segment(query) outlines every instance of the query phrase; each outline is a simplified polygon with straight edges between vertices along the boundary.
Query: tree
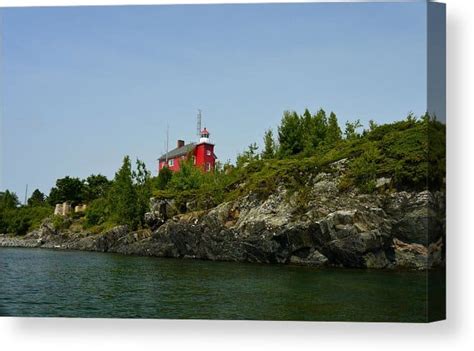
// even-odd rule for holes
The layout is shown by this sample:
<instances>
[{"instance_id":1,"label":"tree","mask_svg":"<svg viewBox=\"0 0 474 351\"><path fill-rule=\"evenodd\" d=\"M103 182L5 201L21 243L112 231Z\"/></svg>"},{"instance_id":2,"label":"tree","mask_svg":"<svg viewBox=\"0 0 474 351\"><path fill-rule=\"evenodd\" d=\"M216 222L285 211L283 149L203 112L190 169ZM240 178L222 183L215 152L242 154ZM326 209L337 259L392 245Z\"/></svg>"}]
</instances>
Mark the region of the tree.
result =
<instances>
[{"instance_id":1,"label":"tree","mask_svg":"<svg viewBox=\"0 0 474 351\"><path fill-rule=\"evenodd\" d=\"M357 121L351 122L347 121L346 124L345 135L346 139L350 140L358 138L360 135L357 131L357 129L361 128L362 126L359 119Z\"/></svg>"},{"instance_id":2,"label":"tree","mask_svg":"<svg viewBox=\"0 0 474 351\"><path fill-rule=\"evenodd\" d=\"M173 174L173 172L167 167L163 167L159 172L158 176L155 179L155 184L156 188L161 190L165 189L172 178Z\"/></svg>"},{"instance_id":3,"label":"tree","mask_svg":"<svg viewBox=\"0 0 474 351\"><path fill-rule=\"evenodd\" d=\"M84 201L84 182L78 178L72 178L67 176L56 181L56 186L52 188L48 197L48 202L53 205L67 201L71 202L73 206L80 203Z\"/></svg>"},{"instance_id":4,"label":"tree","mask_svg":"<svg viewBox=\"0 0 474 351\"><path fill-rule=\"evenodd\" d=\"M338 123L337 117L335 113L331 112L328 120L328 124L325 139L325 143L329 145L333 145L342 139L342 133Z\"/></svg>"},{"instance_id":5,"label":"tree","mask_svg":"<svg viewBox=\"0 0 474 351\"><path fill-rule=\"evenodd\" d=\"M151 179L151 173L148 171L144 162L138 159L136 161L136 171L132 171L132 175L137 196L137 214L139 223L143 225L144 217L145 213L148 211L150 198L152 194Z\"/></svg>"},{"instance_id":6,"label":"tree","mask_svg":"<svg viewBox=\"0 0 474 351\"><path fill-rule=\"evenodd\" d=\"M180 170L174 174L172 178L169 183L169 187L176 191L186 191L190 190L199 189L203 182L204 176L205 176L202 170L194 166L193 162L190 159L180 163Z\"/></svg>"},{"instance_id":7,"label":"tree","mask_svg":"<svg viewBox=\"0 0 474 351\"><path fill-rule=\"evenodd\" d=\"M275 143L273 136L273 132L270 128L265 132L264 139L264 149L262 153L262 159L271 159L275 157L276 150Z\"/></svg>"},{"instance_id":8,"label":"tree","mask_svg":"<svg viewBox=\"0 0 474 351\"><path fill-rule=\"evenodd\" d=\"M116 172L112 186L109 195L109 205L111 220L116 223L129 225L131 229L136 229L139 222L138 214L139 215L137 196L137 193L133 183L133 178L130 159L129 156L124 157L122 167Z\"/></svg>"},{"instance_id":9,"label":"tree","mask_svg":"<svg viewBox=\"0 0 474 351\"><path fill-rule=\"evenodd\" d=\"M301 119L296 112L285 111L280 125L278 129L279 152L282 157L294 155L299 153L304 150L304 144Z\"/></svg>"},{"instance_id":10,"label":"tree","mask_svg":"<svg viewBox=\"0 0 474 351\"><path fill-rule=\"evenodd\" d=\"M305 149L311 149L313 146L313 138L315 131L315 121L310 111L306 108L303 114L300 118L301 127L300 125L300 127L302 131L303 145L304 150Z\"/></svg>"},{"instance_id":11,"label":"tree","mask_svg":"<svg viewBox=\"0 0 474 351\"><path fill-rule=\"evenodd\" d=\"M369 120L369 131L371 131L371 132L375 130L378 126L378 125L375 121L371 120Z\"/></svg>"},{"instance_id":12,"label":"tree","mask_svg":"<svg viewBox=\"0 0 474 351\"><path fill-rule=\"evenodd\" d=\"M4 192L0 192L0 210L7 209L14 209L18 207L20 203L17 196L14 192L9 192L11 191L7 190Z\"/></svg>"},{"instance_id":13,"label":"tree","mask_svg":"<svg viewBox=\"0 0 474 351\"><path fill-rule=\"evenodd\" d=\"M45 196L39 189L35 189L30 197L27 202L28 204L28 206L41 206L45 204Z\"/></svg>"},{"instance_id":14,"label":"tree","mask_svg":"<svg viewBox=\"0 0 474 351\"><path fill-rule=\"evenodd\" d=\"M312 147L315 148L322 144L326 138L327 131L328 127L328 122L325 111L321 108L313 118L314 122L313 121L314 126L312 131Z\"/></svg>"},{"instance_id":15,"label":"tree","mask_svg":"<svg viewBox=\"0 0 474 351\"><path fill-rule=\"evenodd\" d=\"M104 175L99 174L97 175L91 175L85 180L84 193L84 200L88 202L92 201L96 199L106 197L109 190L111 186L111 182Z\"/></svg>"},{"instance_id":16,"label":"tree","mask_svg":"<svg viewBox=\"0 0 474 351\"><path fill-rule=\"evenodd\" d=\"M259 156L257 152L258 148L257 143L253 143L248 146L248 148L243 153L238 155L236 161L237 167L242 167L247 165L248 163L259 159Z\"/></svg>"}]
</instances>

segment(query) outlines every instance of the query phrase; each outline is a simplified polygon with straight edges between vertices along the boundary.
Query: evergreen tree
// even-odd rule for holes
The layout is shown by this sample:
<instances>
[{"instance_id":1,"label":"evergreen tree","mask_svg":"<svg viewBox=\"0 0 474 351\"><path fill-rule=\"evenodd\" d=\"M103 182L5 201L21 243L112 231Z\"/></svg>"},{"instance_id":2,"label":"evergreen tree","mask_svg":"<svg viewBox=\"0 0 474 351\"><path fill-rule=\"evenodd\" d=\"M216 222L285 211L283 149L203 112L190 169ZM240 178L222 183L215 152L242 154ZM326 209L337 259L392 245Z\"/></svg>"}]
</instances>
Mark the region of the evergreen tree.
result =
<instances>
[{"instance_id":1,"label":"evergreen tree","mask_svg":"<svg viewBox=\"0 0 474 351\"><path fill-rule=\"evenodd\" d=\"M71 202L73 206L80 203L84 200L84 182L78 178L74 178L67 176L56 181L56 186L52 188L48 197L48 200L51 205L53 205L67 201Z\"/></svg>"},{"instance_id":2,"label":"evergreen tree","mask_svg":"<svg viewBox=\"0 0 474 351\"><path fill-rule=\"evenodd\" d=\"M357 130L358 129L362 127L362 123L361 125L359 118L357 121L351 122L347 121L346 123L345 134L346 139L350 140L358 138L360 135Z\"/></svg>"},{"instance_id":3,"label":"evergreen tree","mask_svg":"<svg viewBox=\"0 0 474 351\"><path fill-rule=\"evenodd\" d=\"M123 165L116 173L109 195L109 205L111 218L113 222L120 224L128 224L132 229L136 229L139 222L138 196L133 183L133 178L130 159L127 155L123 161Z\"/></svg>"},{"instance_id":4,"label":"evergreen tree","mask_svg":"<svg viewBox=\"0 0 474 351\"><path fill-rule=\"evenodd\" d=\"M310 111L306 108L302 116L300 121L301 125L302 136L303 142L303 148L306 150L310 150L313 148L315 131L316 127L315 124L315 120L312 115Z\"/></svg>"},{"instance_id":5,"label":"evergreen tree","mask_svg":"<svg viewBox=\"0 0 474 351\"><path fill-rule=\"evenodd\" d=\"M7 190L4 192L0 192L0 210L7 209L14 209L18 207L20 203L17 196L14 192L9 192L11 191Z\"/></svg>"},{"instance_id":6,"label":"evergreen tree","mask_svg":"<svg viewBox=\"0 0 474 351\"><path fill-rule=\"evenodd\" d=\"M314 126L312 132L313 133L312 140L312 144L313 148L315 148L322 144L326 138L327 131L328 127L328 122L325 111L321 108L313 118L314 120Z\"/></svg>"},{"instance_id":7,"label":"evergreen tree","mask_svg":"<svg viewBox=\"0 0 474 351\"><path fill-rule=\"evenodd\" d=\"M137 220L143 225L144 215L148 211L150 198L152 194L151 181L151 173L147 169L145 163L142 161L137 159L136 164L136 171L132 171L133 179L135 184L137 196Z\"/></svg>"},{"instance_id":8,"label":"evergreen tree","mask_svg":"<svg viewBox=\"0 0 474 351\"><path fill-rule=\"evenodd\" d=\"M45 204L45 196L39 189L35 189L28 201L27 200L28 206L41 206Z\"/></svg>"},{"instance_id":9,"label":"evergreen tree","mask_svg":"<svg viewBox=\"0 0 474 351\"><path fill-rule=\"evenodd\" d=\"M336 114L332 112L331 112L328 120L328 124L325 139L325 143L329 145L333 145L342 139L342 132L339 126Z\"/></svg>"},{"instance_id":10,"label":"evergreen tree","mask_svg":"<svg viewBox=\"0 0 474 351\"><path fill-rule=\"evenodd\" d=\"M258 148L257 144L253 143L248 146L248 148L243 153L238 155L237 157L236 164L238 168L245 166L249 163L251 162L259 159L259 156L257 152Z\"/></svg>"},{"instance_id":11,"label":"evergreen tree","mask_svg":"<svg viewBox=\"0 0 474 351\"><path fill-rule=\"evenodd\" d=\"M156 188L161 190L165 189L172 178L173 174L173 172L167 167L163 167L159 172L158 176L154 179L156 179L155 184Z\"/></svg>"},{"instance_id":12,"label":"evergreen tree","mask_svg":"<svg viewBox=\"0 0 474 351\"><path fill-rule=\"evenodd\" d=\"M106 197L112 183L104 175L99 174L97 175L91 175L87 178L85 182L84 193L84 200L88 202L92 201L99 198Z\"/></svg>"},{"instance_id":13,"label":"evergreen tree","mask_svg":"<svg viewBox=\"0 0 474 351\"><path fill-rule=\"evenodd\" d=\"M280 125L278 129L279 152L282 157L294 155L299 153L304 150L304 142L302 130L303 124L301 119L296 112L285 111Z\"/></svg>"},{"instance_id":14,"label":"evergreen tree","mask_svg":"<svg viewBox=\"0 0 474 351\"><path fill-rule=\"evenodd\" d=\"M374 131L378 126L378 125L375 121L371 120L369 120L369 131Z\"/></svg>"},{"instance_id":15,"label":"evergreen tree","mask_svg":"<svg viewBox=\"0 0 474 351\"><path fill-rule=\"evenodd\" d=\"M262 159L271 159L275 157L275 142L273 136L273 132L270 128L265 132L264 139L264 149L262 153Z\"/></svg>"}]
</instances>

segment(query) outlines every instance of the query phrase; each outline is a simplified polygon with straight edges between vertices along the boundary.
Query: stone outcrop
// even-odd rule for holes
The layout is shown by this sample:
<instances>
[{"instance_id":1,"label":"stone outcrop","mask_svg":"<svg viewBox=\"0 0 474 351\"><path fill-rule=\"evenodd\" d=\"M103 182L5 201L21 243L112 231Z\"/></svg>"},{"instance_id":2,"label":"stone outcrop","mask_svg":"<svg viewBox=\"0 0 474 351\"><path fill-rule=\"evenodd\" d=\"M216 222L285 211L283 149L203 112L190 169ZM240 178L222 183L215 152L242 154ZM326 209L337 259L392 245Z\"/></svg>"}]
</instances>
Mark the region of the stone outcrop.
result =
<instances>
[{"instance_id":1,"label":"stone outcrop","mask_svg":"<svg viewBox=\"0 0 474 351\"><path fill-rule=\"evenodd\" d=\"M171 200L152 200L151 210L145 218L150 229L132 232L125 226L119 226L101 234L63 232L59 233L46 221L39 229L20 239L0 235L0 246L21 246L84 250L164 257L187 258L247 262L291 264L314 266L337 266L342 267L423 269L443 265L445 254L445 197L443 192L391 192L387 189L371 195L361 194L355 190L339 192L338 185L340 175L344 172L345 160L333 164L327 173L321 173L308 180L308 184L300 191L290 192L282 185L264 200L251 193L234 201L223 203L210 210L180 214ZM389 183L384 179L381 186L385 186Z\"/></svg>"}]
</instances>

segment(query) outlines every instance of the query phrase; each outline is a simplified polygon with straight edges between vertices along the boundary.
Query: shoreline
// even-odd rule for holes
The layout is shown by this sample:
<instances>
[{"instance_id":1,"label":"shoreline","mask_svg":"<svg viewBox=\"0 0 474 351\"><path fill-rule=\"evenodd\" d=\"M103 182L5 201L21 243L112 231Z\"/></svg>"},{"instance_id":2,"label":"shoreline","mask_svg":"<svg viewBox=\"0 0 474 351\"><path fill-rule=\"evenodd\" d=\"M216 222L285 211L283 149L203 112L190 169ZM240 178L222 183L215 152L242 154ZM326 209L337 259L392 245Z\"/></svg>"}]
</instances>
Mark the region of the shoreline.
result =
<instances>
[{"instance_id":1,"label":"shoreline","mask_svg":"<svg viewBox=\"0 0 474 351\"><path fill-rule=\"evenodd\" d=\"M0 249L38 249L47 251L64 252L92 253L101 254L109 254L134 257L144 257L162 259L181 260L185 260L189 262L196 261L205 262L228 263L258 265L282 266L304 268L310 268L318 270L323 269L347 271L357 271L401 273L420 273L424 272L429 273L443 271L447 268L444 266L436 266L430 267L424 270L419 270L401 267L381 268L353 267L346 267L334 265L326 265L316 266L291 263L266 263L245 261L213 260L191 257L181 257L183 258L160 256L135 254L131 253L127 254L119 252L109 251L88 250L68 248L44 246L11 245L6 245L0 233Z\"/></svg>"}]
</instances>

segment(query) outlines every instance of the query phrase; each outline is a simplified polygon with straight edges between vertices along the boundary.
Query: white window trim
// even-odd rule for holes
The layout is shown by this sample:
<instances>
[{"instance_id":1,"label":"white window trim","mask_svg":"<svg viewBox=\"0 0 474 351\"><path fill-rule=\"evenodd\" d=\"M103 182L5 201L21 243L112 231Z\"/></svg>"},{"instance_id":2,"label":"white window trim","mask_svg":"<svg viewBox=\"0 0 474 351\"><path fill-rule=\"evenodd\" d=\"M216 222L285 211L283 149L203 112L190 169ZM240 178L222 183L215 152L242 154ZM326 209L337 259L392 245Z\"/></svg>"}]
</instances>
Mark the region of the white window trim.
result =
<instances>
[{"instance_id":1,"label":"white window trim","mask_svg":"<svg viewBox=\"0 0 474 351\"><path fill-rule=\"evenodd\" d=\"M174 159L169 159L168 162L168 166L173 167L174 165Z\"/></svg>"}]
</instances>

